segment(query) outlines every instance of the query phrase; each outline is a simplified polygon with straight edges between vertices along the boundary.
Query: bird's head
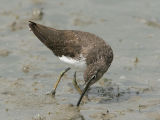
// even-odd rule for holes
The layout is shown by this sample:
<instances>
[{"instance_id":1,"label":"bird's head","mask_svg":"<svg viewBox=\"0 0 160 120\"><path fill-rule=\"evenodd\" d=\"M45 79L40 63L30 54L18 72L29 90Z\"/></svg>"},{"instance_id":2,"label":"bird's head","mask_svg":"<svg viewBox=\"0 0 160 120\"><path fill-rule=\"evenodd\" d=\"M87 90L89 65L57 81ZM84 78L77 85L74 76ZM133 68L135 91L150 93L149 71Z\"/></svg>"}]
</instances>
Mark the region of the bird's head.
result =
<instances>
[{"instance_id":1,"label":"bird's head","mask_svg":"<svg viewBox=\"0 0 160 120\"><path fill-rule=\"evenodd\" d=\"M85 93L91 85L98 81L108 69L108 68L105 63L101 62L97 62L92 64L91 64L87 66L87 68L84 73L84 78L86 86L85 87L79 100L77 104L78 107Z\"/></svg>"},{"instance_id":2,"label":"bird's head","mask_svg":"<svg viewBox=\"0 0 160 120\"><path fill-rule=\"evenodd\" d=\"M88 66L84 73L84 80L87 85L88 81L92 80L91 81L90 85L91 85L98 81L103 75L107 70L108 69L105 63L101 62L97 62L89 65Z\"/></svg>"}]
</instances>

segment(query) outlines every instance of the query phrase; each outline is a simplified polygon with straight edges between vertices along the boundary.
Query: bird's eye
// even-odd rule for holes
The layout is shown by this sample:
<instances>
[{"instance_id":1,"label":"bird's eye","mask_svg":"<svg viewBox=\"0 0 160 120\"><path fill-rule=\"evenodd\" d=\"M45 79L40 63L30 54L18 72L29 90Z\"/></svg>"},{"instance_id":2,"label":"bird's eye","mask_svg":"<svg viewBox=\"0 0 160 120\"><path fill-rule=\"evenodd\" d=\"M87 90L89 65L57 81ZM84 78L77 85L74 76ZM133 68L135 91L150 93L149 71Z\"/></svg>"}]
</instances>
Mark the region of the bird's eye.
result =
<instances>
[{"instance_id":1,"label":"bird's eye","mask_svg":"<svg viewBox=\"0 0 160 120\"><path fill-rule=\"evenodd\" d=\"M90 78L93 79L97 78L96 77L96 75L94 75Z\"/></svg>"}]
</instances>

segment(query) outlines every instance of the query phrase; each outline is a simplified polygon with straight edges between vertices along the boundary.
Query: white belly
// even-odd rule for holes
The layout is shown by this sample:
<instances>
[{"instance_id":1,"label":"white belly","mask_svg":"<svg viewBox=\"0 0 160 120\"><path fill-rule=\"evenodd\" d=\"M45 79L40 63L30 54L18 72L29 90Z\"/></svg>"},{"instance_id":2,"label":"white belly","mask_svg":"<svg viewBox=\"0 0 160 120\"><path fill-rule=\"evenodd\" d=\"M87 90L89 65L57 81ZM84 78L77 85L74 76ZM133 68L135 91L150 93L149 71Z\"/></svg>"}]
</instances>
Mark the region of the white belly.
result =
<instances>
[{"instance_id":1,"label":"white belly","mask_svg":"<svg viewBox=\"0 0 160 120\"><path fill-rule=\"evenodd\" d=\"M78 60L74 59L70 57L67 57L63 55L64 56L59 57L60 60L64 62L75 66L75 67L84 68L86 67L86 62L84 57L80 57L80 59Z\"/></svg>"}]
</instances>

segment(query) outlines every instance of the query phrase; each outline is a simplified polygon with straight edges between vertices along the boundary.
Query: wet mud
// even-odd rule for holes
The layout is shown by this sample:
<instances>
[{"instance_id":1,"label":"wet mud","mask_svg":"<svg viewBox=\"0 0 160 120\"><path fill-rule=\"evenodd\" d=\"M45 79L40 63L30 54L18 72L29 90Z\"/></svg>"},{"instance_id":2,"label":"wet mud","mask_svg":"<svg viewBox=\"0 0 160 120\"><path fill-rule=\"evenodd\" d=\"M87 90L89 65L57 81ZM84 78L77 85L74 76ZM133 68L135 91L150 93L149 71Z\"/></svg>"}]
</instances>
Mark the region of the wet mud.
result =
<instances>
[{"instance_id":1,"label":"wet mud","mask_svg":"<svg viewBox=\"0 0 160 120\"><path fill-rule=\"evenodd\" d=\"M160 36L159 32L160 24L159 7L160 1L158 0L153 1L147 0L137 0L133 1L129 0L116 1L96 0L69 1L61 0L50 1L38 0L31 0L27 1L21 0L11 1L1 0L0 23L0 93L0 119L9 120L129 120L160 120L159 110L160 111L160 57ZM74 69L67 72L62 79L57 89L56 96L52 97L45 94L51 90L59 75L59 74L69 66L61 62L53 55L51 51L42 44L28 29L28 21L30 20L59 29L69 29L80 30L94 33L102 38L112 46L114 53L114 60L109 70L100 81L93 85L88 92L88 99L84 99L79 108L75 106L79 98L79 95L72 84ZM83 74L77 71L77 78L78 84L81 84L81 88L83 88Z\"/></svg>"}]
</instances>

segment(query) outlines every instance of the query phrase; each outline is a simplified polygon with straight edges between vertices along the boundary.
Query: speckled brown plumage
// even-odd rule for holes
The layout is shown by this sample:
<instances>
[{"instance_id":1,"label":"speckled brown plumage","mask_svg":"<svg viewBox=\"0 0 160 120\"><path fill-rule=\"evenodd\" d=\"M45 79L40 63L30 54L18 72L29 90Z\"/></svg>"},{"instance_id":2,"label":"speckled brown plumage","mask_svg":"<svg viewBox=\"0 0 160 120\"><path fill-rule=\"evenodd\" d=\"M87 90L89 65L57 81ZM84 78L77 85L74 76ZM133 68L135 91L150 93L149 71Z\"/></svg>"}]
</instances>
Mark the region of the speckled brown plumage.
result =
<instances>
[{"instance_id":1,"label":"speckled brown plumage","mask_svg":"<svg viewBox=\"0 0 160 120\"><path fill-rule=\"evenodd\" d=\"M30 21L29 27L30 27L34 34L38 37L40 41L46 45L55 55L61 57L61 56L65 56L70 57L77 60L81 59L82 55L85 59L87 68L86 69L84 73L84 79L87 84L92 78L92 80L89 85L90 86L91 85L101 78L103 75L108 69L113 59L113 52L110 46L102 39L91 33L87 32L72 30L56 30L56 29L44 26Z\"/></svg>"}]
</instances>

